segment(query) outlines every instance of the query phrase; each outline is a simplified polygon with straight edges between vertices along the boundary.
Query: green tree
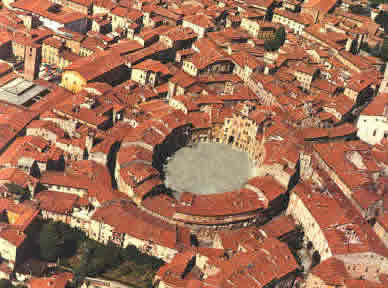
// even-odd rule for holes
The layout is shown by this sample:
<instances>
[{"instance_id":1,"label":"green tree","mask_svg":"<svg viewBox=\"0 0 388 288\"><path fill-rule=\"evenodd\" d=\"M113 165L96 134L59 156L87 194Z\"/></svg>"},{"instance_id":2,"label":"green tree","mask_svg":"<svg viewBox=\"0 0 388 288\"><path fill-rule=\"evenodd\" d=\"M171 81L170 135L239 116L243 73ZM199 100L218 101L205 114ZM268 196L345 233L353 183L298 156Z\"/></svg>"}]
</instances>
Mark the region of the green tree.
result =
<instances>
[{"instance_id":1,"label":"green tree","mask_svg":"<svg viewBox=\"0 0 388 288\"><path fill-rule=\"evenodd\" d=\"M275 39L279 39L278 40L281 47L284 43L286 39L286 35L285 28L282 26L278 28L275 34Z\"/></svg>"},{"instance_id":2,"label":"green tree","mask_svg":"<svg viewBox=\"0 0 388 288\"><path fill-rule=\"evenodd\" d=\"M286 35L285 28L282 26L278 28L275 33L275 38L272 40L266 40L264 43L264 47L266 51L275 51L279 49L284 43L286 39Z\"/></svg>"},{"instance_id":3,"label":"green tree","mask_svg":"<svg viewBox=\"0 0 388 288\"><path fill-rule=\"evenodd\" d=\"M367 9L360 5L354 5L350 7L350 9L351 13L361 15L368 15L370 14L368 9Z\"/></svg>"},{"instance_id":4,"label":"green tree","mask_svg":"<svg viewBox=\"0 0 388 288\"><path fill-rule=\"evenodd\" d=\"M9 192L13 194L18 196L19 197L23 200L28 198L30 197L30 193L29 193L28 189L26 189L17 184L13 183L6 183L3 185L5 185Z\"/></svg>"},{"instance_id":5,"label":"green tree","mask_svg":"<svg viewBox=\"0 0 388 288\"><path fill-rule=\"evenodd\" d=\"M369 0L369 5L373 7L376 7L380 4L385 4L383 3L387 4L388 2L388 0Z\"/></svg>"},{"instance_id":6,"label":"green tree","mask_svg":"<svg viewBox=\"0 0 388 288\"><path fill-rule=\"evenodd\" d=\"M40 240L40 254L41 258L47 261L52 261L50 262L56 261L58 257L62 256L63 252L63 246L64 242L59 232L55 223L48 223L43 225L42 229L39 236Z\"/></svg>"},{"instance_id":7,"label":"green tree","mask_svg":"<svg viewBox=\"0 0 388 288\"><path fill-rule=\"evenodd\" d=\"M133 245L129 245L124 249L122 249L121 258L124 259L130 260L131 259L136 259L140 254L139 250Z\"/></svg>"},{"instance_id":8,"label":"green tree","mask_svg":"<svg viewBox=\"0 0 388 288\"><path fill-rule=\"evenodd\" d=\"M382 11L376 16L375 21L376 23L380 25L384 28L384 32L387 33L388 33L388 13L384 11Z\"/></svg>"},{"instance_id":9,"label":"green tree","mask_svg":"<svg viewBox=\"0 0 388 288\"><path fill-rule=\"evenodd\" d=\"M76 253L82 242L86 240L86 234L82 231L76 228L71 228L68 224L61 222L55 222L56 228L63 242L63 256L66 257L70 257L74 255Z\"/></svg>"},{"instance_id":10,"label":"green tree","mask_svg":"<svg viewBox=\"0 0 388 288\"><path fill-rule=\"evenodd\" d=\"M0 282L0 288L12 288L12 284L9 280L5 279L1 279Z\"/></svg>"},{"instance_id":11,"label":"green tree","mask_svg":"<svg viewBox=\"0 0 388 288\"><path fill-rule=\"evenodd\" d=\"M383 44L381 50L381 57L384 61L388 61L388 38L386 38L388 37L384 38Z\"/></svg>"},{"instance_id":12,"label":"green tree","mask_svg":"<svg viewBox=\"0 0 388 288\"><path fill-rule=\"evenodd\" d=\"M275 40L265 40L264 45L265 50L268 51L275 51L279 49L281 45L280 46L280 41L277 39L273 39Z\"/></svg>"}]
</instances>

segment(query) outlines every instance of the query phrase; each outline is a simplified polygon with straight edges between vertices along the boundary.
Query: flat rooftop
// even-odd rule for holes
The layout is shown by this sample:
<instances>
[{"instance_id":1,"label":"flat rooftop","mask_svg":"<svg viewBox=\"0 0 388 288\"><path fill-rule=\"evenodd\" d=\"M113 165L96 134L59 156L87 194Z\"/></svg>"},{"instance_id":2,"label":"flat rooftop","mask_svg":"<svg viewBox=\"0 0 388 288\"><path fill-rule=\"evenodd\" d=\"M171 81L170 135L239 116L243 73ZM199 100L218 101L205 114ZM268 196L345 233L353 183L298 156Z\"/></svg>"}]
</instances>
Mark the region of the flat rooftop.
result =
<instances>
[{"instance_id":1,"label":"flat rooftop","mask_svg":"<svg viewBox=\"0 0 388 288\"><path fill-rule=\"evenodd\" d=\"M17 78L13 80L0 87L0 100L8 102L14 104L18 105L22 105L34 98L42 94L47 88L36 84L30 81L25 80L22 78Z\"/></svg>"},{"instance_id":2,"label":"flat rooftop","mask_svg":"<svg viewBox=\"0 0 388 288\"><path fill-rule=\"evenodd\" d=\"M254 174L255 169L246 152L237 150L230 145L215 143L200 143L190 147L185 147L179 150L172 156L164 167L165 173L165 185L169 188L177 192L189 192L197 194L211 194L228 192L240 189Z\"/></svg>"}]
</instances>

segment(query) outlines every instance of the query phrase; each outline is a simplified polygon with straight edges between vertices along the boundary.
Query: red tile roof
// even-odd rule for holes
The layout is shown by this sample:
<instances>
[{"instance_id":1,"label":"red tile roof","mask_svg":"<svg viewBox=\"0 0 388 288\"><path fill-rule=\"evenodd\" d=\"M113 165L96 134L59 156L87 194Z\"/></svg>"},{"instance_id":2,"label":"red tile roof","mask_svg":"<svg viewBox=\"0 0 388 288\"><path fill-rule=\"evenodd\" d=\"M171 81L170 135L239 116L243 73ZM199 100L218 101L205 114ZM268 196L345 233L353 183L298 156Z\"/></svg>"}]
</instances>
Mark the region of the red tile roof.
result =
<instances>
[{"instance_id":1,"label":"red tile roof","mask_svg":"<svg viewBox=\"0 0 388 288\"><path fill-rule=\"evenodd\" d=\"M296 228L295 223L291 216L278 216L269 222L259 228L262 230L270 237L278 238L283 236L290 232L295 231Z\"/></svg>"},{"instance_id":2,"label":"red tile roof","mask_svg":"<svg viewBox=\"0 0 388 288\"><path fill-rule=\"evenodd\" d=\"M151 71L157 73L161 73L165 75L170 74L169 70L167 66L157 61L151 59L147 59L131 67L134 69L138 69L147 71Z\"/></svg>"},{"instance_id":3,"label":"red tile roof","mask_svg":"<svg viewBox=\"0 0 388 288\"><path fill-rule=\"evenodd\" d=\"M255 177L250 179L247 183L248 184L253 186L261 190L268 200L268 201L272 201L284 194L285 194L287 189L282 186L271 176L265 176L263 177Z\"/></svg>"},{"instance_id":4,"label":"red tile roof","mask_svg":"<svg viewBox=\"0 0 388 288\"><path fill-rule=\"evenodd\" d=\"M86 15L76 12L66 7L62 7L58 13L54 13L47 11L53 4L47 0L29 1L31 0L20 0L11 4L12 7L37 14L41 16L60 23L65 24L73 22L77 20L86 18Z\"/></svg>"},{"instance_id":5,"label":"red tile roof","mask_svg":"<svg viewBox=\"0 0 388 288\"><path fill-rule=\"evenodd\" d=\"M4 183L5 182L13 183L25 188L29 185L31 185L35 186L35 185L38 180L28 174L23 170L16 168L2 168L4 169L0 169L0 181Z\"/></svg>"},{"instance_id":6,"label":"red tile roof","mask_svg":"<svg viewBox=\"0 0 388 288\"><path fill-rule=\"evenodd\" d=\"M358 190L354 190L352 196L363 209L367 209L371 207L376 204L380 199L381 201L381 196L377 195L377 193L373 191L366 189L356 189Z\"/></svg>"},{"instance_id":7,"label":"red tile roof","mask_svg":"<svg viewBox=\"0 0 388 288\"><path fill-rule=\"evenodd\" d=\"M241 189L241 190L219 194L201 195L196 195L191 206L176 205L176 211L179 213L196 216L219 216L226 215L224 216L243 214L248 212L266 208L266 201L263 199L259 199L257 193L247 189Z\"/></svg>"},{"instance_id":8,"label":"red tile roof","mask_svg":"<svg viewBox=\"0 0 388 288\"><path fill-rule=\"evenodd\" d=\"M383 94L381 93L374 97L372 101L365 109L361 111L361 115L368 115L372 116L374 115L378 116L382 116L384 112L386 105L388 105L388 93Z\"/></svg>"},{"instance_id":9,"label":"red tile roof","mask_svg":"<svg viewBox=\"0 0 388 288\"><path fill-rule=\"evenodd\" d=\"M203 281L211 286L233 287L226 283L232 283L236 286L244 285L244 287L257 287L257 282L264 286L276 279L279 279L296 270L298 266L287 246L279 241L275 238L266 238L258 250L247 253L237 253L229 260L219 261L217 266L221 268L221 272L213 276L210 276Z\"/></svg>"},{"instance_id":10,"label":"red tile roof","mask_svg":"<svg viewBox=\"0 0 388 288\"><path fill-rule=\"evenodd\" d=\"M38 193L35 198L39 201L39 209L61 214L71 213L73 208L75 205L78 199L77 195L60 192L54 191L50 191L46 190Z\"/></svg>"},{"instance_id":11,"label":"red tile roof","mask_svg":"<svg viewBox=\"0 0 388 288\"><path fill-rule=\"evenodd\" d=\"M125 204L114 203L97 209L92 218L93 220L100 221L114 227L115 231L122 233L125 233L133 237L138 238L144 241L151 241L156 244L174 249L177 244L176 231L176 227L146 213L142 211L132 204Z\"/></svg>"},{"instance_id":12,"label":"red tile roof","mask_svg":"<svg viewBox=\"0 0 388 288\"><path fill-rule=\"evenodd\" d=\"M183 21L189 22L193 24L207 29L210 28L215 27L215 25L212 20L212 18L206 15L200 14L196 14L198 15L191 15L184 18L183 17Z\"/></svg>"},{"instance_id":13,"label":"red tile roof","mask_svg":"<svg viewBox=\"0 0 388 288\"><path fill-rule=\"evenodd\" d=\"M339 286L344 285L345 280L350 278L343 262L332 257L322 262L316 266L311 270L311 273L316 276L323 280L326 285L334 285Z\"/></svg>"},{"instance_id":14,"label":"red tile roof","mask_svg":"<svg viewBox=\"0 0 388 288\"><path fill-rule=\"evenodd\" d=\"M0 230L0 238L2 238L4 239L13 245L17 247L19 247L24 241L27 237L22 231L17 230L13 229L10 227L5 227Z\"/></svg>"},{"instance_id":15,"label":"red tile roof","mask_svg":"<svg viewBox=\"0 0 388 288\"><path fill-rule=\"evenodd\" d=\"M383 284L381 284L376 282L372 282L367 280L351 279L347 279L345 282L346 287L349 288L380 288L387 287Z\"/></svg>"},{"instance_id":16,"label":"red tile roof","mask_svg":"<svg viewBox=\"0 0 388 288\"><path fill-rule=\"evenodd\" d=\"M386 213L379 215L377 218L377 222L383 227L387 234L388 232L388 213Z\"/></svg>"},{"instance_id":17,"label":"red tile roof","mask_svg":"<svg viewBox=\"0 0 388 288\"><path fill-rule=\"evenodd\" d=\"M73 70L77 72L87 81L89 81L103 74L112 70L125 63L125 61L119 54L112 50L113 51L104 51L100 53L95 53L90 56L81 58L77 61L66 67L65 70Z\"/></svg>"},{"instance_id":18,"label":"red tile roof","mask_svg":"<svg viewBox=\"0 0 388 288\"><path fill-rule=\"evenodd\" d=\"M69 281L70 281L74 278L73 277L72 273L66 272L64 272L50 277L46 277L42 278L32 277L28 282L29 287L32 288L65 288Z\"/></svg>"},{"instance_id":19,"label":"red tile roof","mask_svg":"<svg viewBox=\"0 0 388 288\"><path fill-rule=\"evenodd\" d=\"M139 201L142 201L147 195L149 193L155 188L160 185L163 184L162 180L159 178L154 178L147 180L136 187L135 186L134 191L135 197L139 199Z\"/></svg>"}]
</instances>

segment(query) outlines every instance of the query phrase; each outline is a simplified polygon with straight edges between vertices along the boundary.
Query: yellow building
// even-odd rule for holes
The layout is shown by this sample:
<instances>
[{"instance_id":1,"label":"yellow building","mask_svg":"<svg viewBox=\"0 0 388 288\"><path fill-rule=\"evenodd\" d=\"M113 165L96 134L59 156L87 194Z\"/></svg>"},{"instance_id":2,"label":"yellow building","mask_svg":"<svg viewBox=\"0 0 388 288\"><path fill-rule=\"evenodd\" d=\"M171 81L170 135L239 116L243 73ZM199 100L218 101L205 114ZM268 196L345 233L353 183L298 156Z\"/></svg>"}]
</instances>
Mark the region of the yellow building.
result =
<instances>
[{"instance_id":1,"label":"yellow building","mask_svg":"<svg viewBox=\"0 0 388 288\"><path fill-rule=\"evenodd\" d=\"M58 39L54 38L48 38L43 41L42 48L42 62L44 63L57 65L60 52L63 50L63 42Z\"/></svg>"},{"instance_id":2,"label":"yellow building","mask_svg":"<svg viewBox=\"0 0 388 288\"><path fill-rule=\"evenodd\" d=\"M68 66L62 74L62 80L60 86L74 93L80 92L87 83L94 82L104 82L114 86L128 79L130 74L129 69L125 64L127 61L114 51L102 51L100 52L96 52L92 55L87 57L82 57L73 62L72 65Z\"/></svg>"},{"instance_id":3,"label":"yellow building","mask_svg":"<svg viewBox=\"0 0 388 288\"><path fill-rule=\"evenodd\" d=\"M76 71L69 70L62 72L62 77L61 86L70 91L74 93L77 93L81 91L84 86L86 86L87 82L85 78L83 78L81 74Z\"/></svg>"}]
</instances>

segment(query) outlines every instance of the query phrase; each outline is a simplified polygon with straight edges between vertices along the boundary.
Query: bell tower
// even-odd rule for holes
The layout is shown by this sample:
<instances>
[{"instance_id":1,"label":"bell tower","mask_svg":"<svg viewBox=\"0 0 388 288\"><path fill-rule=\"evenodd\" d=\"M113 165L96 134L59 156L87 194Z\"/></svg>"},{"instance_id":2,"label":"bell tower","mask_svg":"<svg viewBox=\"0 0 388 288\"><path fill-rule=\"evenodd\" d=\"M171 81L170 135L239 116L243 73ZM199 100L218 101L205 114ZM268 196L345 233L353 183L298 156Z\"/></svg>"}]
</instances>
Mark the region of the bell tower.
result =
<instances>
[{"instance_id":1,"label":"bell tower","mask_svg":"<svg viewBox=\"0 0 388 288\"><path fill-rule=\"evenodd\" d=\"M24 64L24 77L25 79L30 81L34 80L38 78L40 68L41 60L41 46L33 43L28 43L30 44L26 45L25 51Z\"/></svg>"}]
</instances>

